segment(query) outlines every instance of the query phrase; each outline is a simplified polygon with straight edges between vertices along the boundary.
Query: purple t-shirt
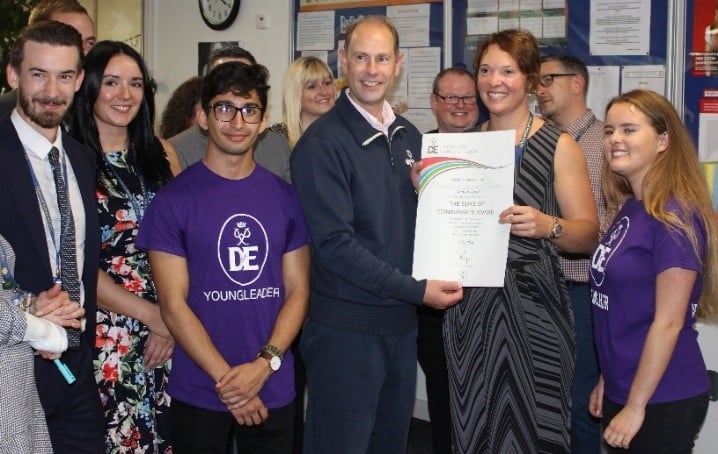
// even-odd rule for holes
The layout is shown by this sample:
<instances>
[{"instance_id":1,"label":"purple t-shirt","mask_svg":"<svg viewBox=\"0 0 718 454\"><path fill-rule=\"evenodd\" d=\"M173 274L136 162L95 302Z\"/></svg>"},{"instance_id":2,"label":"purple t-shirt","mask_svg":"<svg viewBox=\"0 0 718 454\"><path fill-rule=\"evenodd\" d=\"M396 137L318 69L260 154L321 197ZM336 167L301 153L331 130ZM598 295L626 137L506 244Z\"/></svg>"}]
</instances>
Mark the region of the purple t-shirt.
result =
<instances>
[{"instance_id":1,"label":"purple t-shirt","mask_svg":"<svg viewBox=\"0 0 718 454\"><path fill-rule=\"evenodd\" d=\"M605 397L616 403L625 405L655 312L657 275L668 268L676 267L698 272L682 328L672 357L664 374L649 403L671 402L696 396L708 390L709 384L706 369L697 340L697 332L694 327L697 304L702 290L702 266L685 234L671 229L647 213L642 202L631 198L623 206L592 257L590 270L595 338L599 361L605 382ZM702 261L706 235L700 222L697 231Z\"/></svg>"},{"instance_id":2,"label":"purple t-shirt","mask_svg":"<svg viewBox=\"0 0 718 454\"><path fill-rule=\"evenodd\" d=\"M269 338L284 299L282 260L284 254L308 244L309 238L294 188L258 165L251 175L241 180L228 180L212 172L201 161L185 169L180 175L159 191L148 208L136 241L137 246L143 249L159 251L186 258L189 276L188 304L204 326L215 346L229 364L234 365L253 361ZM198 407L220 411L228 411L217 396L213 379L196 365L177 343L173 356L173 365L167 392L174 398ZM292 351L286 351L281 369L271 376L259 394L267 408L277 408L289 404L294 398Z\"/></svg>"}]
</instances>

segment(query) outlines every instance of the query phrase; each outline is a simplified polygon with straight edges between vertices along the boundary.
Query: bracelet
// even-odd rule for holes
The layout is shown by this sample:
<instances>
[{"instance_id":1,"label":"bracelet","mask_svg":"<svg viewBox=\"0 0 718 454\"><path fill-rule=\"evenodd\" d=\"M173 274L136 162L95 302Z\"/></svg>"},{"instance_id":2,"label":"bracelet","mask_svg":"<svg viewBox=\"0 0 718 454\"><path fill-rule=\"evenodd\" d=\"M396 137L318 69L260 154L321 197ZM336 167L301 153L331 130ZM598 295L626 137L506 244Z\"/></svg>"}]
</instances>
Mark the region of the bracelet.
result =
<instances>
[{"instance_id":1,"label":"bracelet","mask_svg":"<svg viewBox=\"0 0 718 454\"><path fill-rule=\"evenodd\" d=\"M284 353L277 347L273 345L269 344L267 344L262 347L261 352L266 352L271 354L280 358L280 360L283 360Z\"/></svg>"},{"instance_id":2,"label":"bracelet","mask_svg":"<svg viewBox=\"0 0 718 454\"><path fill-rule=\"evenodd\" d=\"M30 292L25 292L17 290L12 300L13 304L18 307L25 312L29 312L29 310L33 303L33 294Z\"/></svg>"}]
</instances>

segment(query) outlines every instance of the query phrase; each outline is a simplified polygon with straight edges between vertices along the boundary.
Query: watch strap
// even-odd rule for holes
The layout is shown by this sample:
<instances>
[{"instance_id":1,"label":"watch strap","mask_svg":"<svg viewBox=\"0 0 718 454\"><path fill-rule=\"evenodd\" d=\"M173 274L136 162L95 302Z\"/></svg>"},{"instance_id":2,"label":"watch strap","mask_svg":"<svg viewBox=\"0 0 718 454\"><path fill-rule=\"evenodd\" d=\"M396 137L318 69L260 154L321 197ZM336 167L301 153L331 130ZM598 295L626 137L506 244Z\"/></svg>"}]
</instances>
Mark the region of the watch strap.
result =
<instances>
[{"instance_id":1,"label":"watch strap","mask_svg":"<svg viewBox=\"0 0 718 454\"><path fill-rule=\"evenodd\" d=\"M266 352L274 356L276 356L280 358L280 360L283 360L284 352L283 354L282 350L275 346L271 344L267 344L262 347L261 352Z\"/></svg>"}]
</instances>

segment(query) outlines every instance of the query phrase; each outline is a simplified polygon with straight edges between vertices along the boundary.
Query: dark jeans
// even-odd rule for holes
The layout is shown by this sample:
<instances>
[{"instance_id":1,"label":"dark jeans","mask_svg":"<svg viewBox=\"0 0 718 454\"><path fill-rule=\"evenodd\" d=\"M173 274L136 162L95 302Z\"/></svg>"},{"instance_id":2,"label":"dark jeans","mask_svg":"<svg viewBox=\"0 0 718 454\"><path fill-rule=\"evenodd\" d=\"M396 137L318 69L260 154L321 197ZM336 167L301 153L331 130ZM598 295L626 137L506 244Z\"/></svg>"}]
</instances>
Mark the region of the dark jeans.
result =
<instances>
[{"instance_id":1,"label":"dark jeans","mask_svg":"<svg viewBox=\"0 0 718 454\"><path fill-rule=\"evenodd\" d=\"M574 379L572 387L571 436L571 453L576 454L600 454L601 440L600 421L589 414L588 407L589 396L599 379L599 366L595 347L589 284L573 281L568 281L567 286L575 320L576 356Z\"/></svg>"},{"instance_id":2,"label":"dark jeans","mask_svg":"<svg viewBox=\"0 0 718 454\"><path fill-rule=\"evenodd\" d=\"M173 399L171 408L174 454L223 454L235 452L242 454L290 454L292 449L294 414L294 403L283 407L269 410L269 417L264 423L252 426L238 425L231 413L204 409ZM237 451L231 450L234 443Z\"/></svg>"},{"instance_id":3,"label":"dark jeans","mask_svg":"<svg viewBox=\"0 0 718 454\"><path fill-rule=\"evenodd\" d=\"M418 309L418 329L417 348L418 360L426 377L426 388L434 454L451 454L451 420L450 411L448 373L445 356L442 330L443 316L444 312L423 306Z\"/></svg>"},{"instance_id":4,"label":"dark jeans","mask_svg":"<svg viewBox=\"0 0 718 454\"><path fill-rule=\"evenodd\" d=\"M683 400L665 403L647 405L643 424L631 442L628 450L612 448L604 444L607 453L670 454L691 454L695 439L703 423L707 412L709 401L708 392L698 396ZM604 398L602 424L605 429L623 406Z\"/></svg>"}]
</instances>

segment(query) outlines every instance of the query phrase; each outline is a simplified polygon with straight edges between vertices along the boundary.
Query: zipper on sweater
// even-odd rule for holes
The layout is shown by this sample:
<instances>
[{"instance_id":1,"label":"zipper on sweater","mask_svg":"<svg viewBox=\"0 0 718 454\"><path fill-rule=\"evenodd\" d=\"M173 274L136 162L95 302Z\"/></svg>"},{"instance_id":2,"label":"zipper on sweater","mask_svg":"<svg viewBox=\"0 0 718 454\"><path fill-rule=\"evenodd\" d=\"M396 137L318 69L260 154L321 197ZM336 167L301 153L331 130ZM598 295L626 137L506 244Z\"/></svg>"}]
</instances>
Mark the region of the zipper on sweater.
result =
<instances>
[{"instance_id":1,"label":"zipper on sweater","mask_svg":"<svg viewBox=\"0 0 718 454\"><path fill-rule=\"evenodd\" d=\"M399 126L392 131L390 136L385 136L387 140L389 157L390 159L391 166L395 174L397 171L393 155L392 146L392 140L397 131L402 130L400 129L405 129L404 126Z\"/></svg>"}]
</instances>

